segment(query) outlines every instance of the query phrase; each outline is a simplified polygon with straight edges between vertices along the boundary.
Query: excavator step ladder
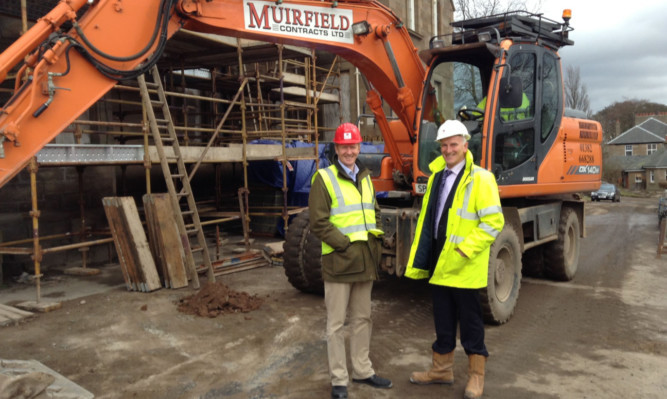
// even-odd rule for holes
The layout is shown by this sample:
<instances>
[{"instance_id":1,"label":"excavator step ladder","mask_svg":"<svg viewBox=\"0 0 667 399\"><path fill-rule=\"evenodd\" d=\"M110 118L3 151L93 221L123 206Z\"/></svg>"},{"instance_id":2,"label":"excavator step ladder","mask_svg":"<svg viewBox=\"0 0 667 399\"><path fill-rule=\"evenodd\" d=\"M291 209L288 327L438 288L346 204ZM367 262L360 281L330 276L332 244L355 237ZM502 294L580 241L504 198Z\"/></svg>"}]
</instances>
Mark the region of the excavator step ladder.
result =
<instances>
[{"instance_id":1,"label":"excavator step ladder","mask_svg":"<svg viewBox=\"0 0 667 399\"><path fill-rule=\"evenodd\" d=\"M207 270L208 282L215 282L214 272L199 215L190 183L190 179L180 149L176 132L158 70L157 66L153 66L150 72L138 77L138 81L143 103L145 108L153 138L160 160L161 166L175 214L179 233L184 248L186 268L189 272L194 288L199 288L199 281L193 253L200 252L204 264ZM177 172L173 173L169 162L175 163ZM197 246L191 246L191 240L196 236ZM148 75L152 76L152 82L145 81ZM172 151L166 151L165 146L170 146Z\"/></svg>"}]
</instances>

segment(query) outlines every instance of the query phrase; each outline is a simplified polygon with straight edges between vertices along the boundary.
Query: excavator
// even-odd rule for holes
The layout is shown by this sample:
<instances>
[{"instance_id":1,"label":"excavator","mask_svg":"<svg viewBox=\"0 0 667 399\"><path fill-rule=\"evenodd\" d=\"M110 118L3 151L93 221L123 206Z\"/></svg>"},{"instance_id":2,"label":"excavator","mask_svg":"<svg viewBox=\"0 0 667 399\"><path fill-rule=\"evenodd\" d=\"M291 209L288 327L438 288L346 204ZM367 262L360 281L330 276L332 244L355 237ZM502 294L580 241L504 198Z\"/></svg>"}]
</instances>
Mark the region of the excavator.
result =
<instances>
[{"instance_id":1,"label":"excavator","mask_svg":"<svg viewBox=\"0 0 667 399\"><path fill-rule=\"evenodd\" d=\"M0 55L0 82L11 72L15 75L14 94L0 109L0 188L24 167L30 158L120 81L131 80L149 71L158 60L168 40L180 29L314 48L339 55L360 69L368 84L366 100L383 135L386 153L361 155L372 171L385 231L382 269L390 275L403 276L429 171L427 165L439 154L435 137L438 126L447 119L462 119L472 136L469 147L477 164L495 173L507 224L491 249L488 287L481 293L486 322L500 324L508 321L516 308L522 274L541 274L557 280L570 280L577 271L580 241L584 234L584 204L577 193L598 189L601 181L601 125L565 108L559 48L574 44L569 38L569 13L562 24L534 14L518 12L452 23L454 32L431 39L428 50L417 51L401 18L377 1L345 0L320 1L304 0L151 0L128 2L117 0L61 0L58 5ZM292 285L303 292L321 292L320 243L308 229L308 211L293 217L285 237L284 272Z\"/></svg>"}]
</instances>

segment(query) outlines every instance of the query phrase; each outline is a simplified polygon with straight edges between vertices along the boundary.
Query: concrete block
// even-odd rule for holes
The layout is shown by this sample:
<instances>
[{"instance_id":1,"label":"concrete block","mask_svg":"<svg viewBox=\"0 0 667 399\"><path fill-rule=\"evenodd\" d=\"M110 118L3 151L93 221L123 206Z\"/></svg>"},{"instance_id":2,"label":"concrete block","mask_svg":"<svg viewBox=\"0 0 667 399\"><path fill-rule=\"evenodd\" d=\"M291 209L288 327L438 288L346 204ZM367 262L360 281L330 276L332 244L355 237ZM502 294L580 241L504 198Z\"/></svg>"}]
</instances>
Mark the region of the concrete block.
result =
<instances>
[{"instance_id":1,"label":"concrete block","mask_svg":"<svg viewBox=\"0 0 667 399\"><path fill-rule=\"evenodd\" d=\"M25 310L29 311L45 313L55 310L60 309L63 304L60 302L47 302L25 301L27 302L22 302L14 305L14 307Z\"/></svg>"}]
</instances>

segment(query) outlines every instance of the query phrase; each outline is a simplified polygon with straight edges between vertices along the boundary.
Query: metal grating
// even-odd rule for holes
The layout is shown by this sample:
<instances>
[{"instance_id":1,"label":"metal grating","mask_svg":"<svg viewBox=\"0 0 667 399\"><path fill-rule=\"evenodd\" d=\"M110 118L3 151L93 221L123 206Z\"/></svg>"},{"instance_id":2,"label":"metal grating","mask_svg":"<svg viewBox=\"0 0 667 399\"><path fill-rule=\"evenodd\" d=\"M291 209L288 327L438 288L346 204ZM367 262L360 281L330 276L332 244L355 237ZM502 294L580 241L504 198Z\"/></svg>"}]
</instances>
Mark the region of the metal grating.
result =
<instances>
[{"instance_id":1,"label":"metal grating","mask_svg":"<svg viewBox=\"0 0 667 399\"><path fill-rule=\"evenodd\" d=\"M142 145L101 145L79 144L49 144L40 150L36 156L38 164L43 165L72 165L101 164L127 163L134 162L142 163L144 158L144 149Z\"/></svg>"}]
</instances>

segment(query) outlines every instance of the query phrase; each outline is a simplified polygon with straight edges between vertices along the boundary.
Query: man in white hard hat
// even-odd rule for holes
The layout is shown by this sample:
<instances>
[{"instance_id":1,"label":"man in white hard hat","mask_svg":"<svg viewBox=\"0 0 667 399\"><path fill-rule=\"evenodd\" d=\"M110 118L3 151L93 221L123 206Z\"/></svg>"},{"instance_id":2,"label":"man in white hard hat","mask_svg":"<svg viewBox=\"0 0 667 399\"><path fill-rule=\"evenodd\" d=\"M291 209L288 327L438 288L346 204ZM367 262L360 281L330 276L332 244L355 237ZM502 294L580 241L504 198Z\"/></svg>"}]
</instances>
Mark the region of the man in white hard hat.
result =
<instances>
[{"instance_id":1,"label":"man in white hard hat","mask_svg":"<svg viewBox=\"0 0 667 399\"><path fill-rule=\"evenodd\" d=\"M484 342L484 328L479 289L486 287L487 281L490 246L503 229L504 221L496 180L492 173L474 164L472 154L468 149L469 132L459 120L448 120L439 127L436 139L440 144L442 156L435 159L429 166L432 172L422 204L405 276L414 279L429 279L432 292L436 339L432 346L433 355L432 366L428 371L411 373L410 381L415 384L453 384L454 351L456 344L457 326L460 330L460 342L469 358L469 379L465 391L465 398L480 398L483 392L486 359L489 355Z\"/></svg>"}]
</instances>

